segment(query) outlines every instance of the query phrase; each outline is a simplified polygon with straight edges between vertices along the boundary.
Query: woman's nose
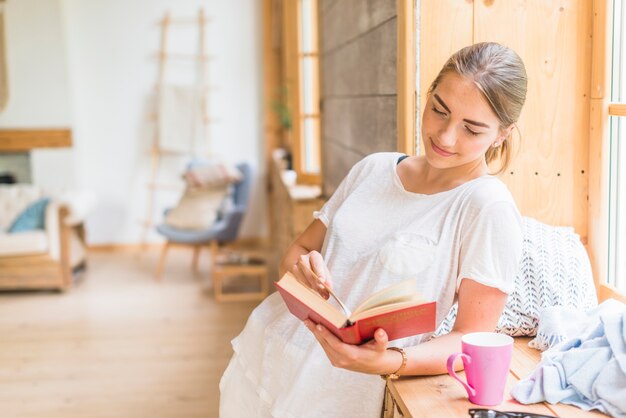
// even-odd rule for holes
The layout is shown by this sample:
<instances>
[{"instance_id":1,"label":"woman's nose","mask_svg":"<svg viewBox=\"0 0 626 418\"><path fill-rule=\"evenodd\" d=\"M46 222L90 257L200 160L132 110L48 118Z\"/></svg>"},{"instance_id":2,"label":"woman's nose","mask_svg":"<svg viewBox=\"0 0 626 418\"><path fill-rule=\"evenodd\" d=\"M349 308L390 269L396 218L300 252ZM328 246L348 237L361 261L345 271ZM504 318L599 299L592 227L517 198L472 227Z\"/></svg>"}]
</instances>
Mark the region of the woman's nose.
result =
<instances>
[{"instance_id":1,"label":"woman's nose","mask_svg":"<svg viewBox=\"0 0 626 418\"><path fill-rule=\"evenodd\" d=\"M439 141L440 145L445 146L451 146L455 144L456 140L456 136L453 127L450 123L445 123L439 131Z\"/></svg>"}]
</instances>

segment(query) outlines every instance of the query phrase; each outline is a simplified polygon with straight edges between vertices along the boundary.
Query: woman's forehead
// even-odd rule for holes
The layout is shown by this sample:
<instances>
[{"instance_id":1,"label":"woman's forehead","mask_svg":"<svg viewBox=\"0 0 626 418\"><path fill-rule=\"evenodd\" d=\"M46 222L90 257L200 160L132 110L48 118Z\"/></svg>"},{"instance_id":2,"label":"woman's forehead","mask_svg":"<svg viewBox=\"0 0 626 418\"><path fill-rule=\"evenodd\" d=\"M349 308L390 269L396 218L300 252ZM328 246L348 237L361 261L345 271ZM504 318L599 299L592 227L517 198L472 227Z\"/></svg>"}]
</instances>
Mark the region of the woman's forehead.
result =
<instances>
[{"instance_id":1,"label":"woman's forehead","mask_svg":"<svg viewBox=\"0 0 626 418\"><path fill-rule=\"evenodd\" d=\"M449 109L451 113L460 113L460 116L478 120L482 119L487 123L491 125L498 123L498 119L481 90L477 86L471 79L461 76L454 72L444 74L439 83L433 91L432 96L437 96L437 101L442 101Z\"/></svg>"}]
</instances>

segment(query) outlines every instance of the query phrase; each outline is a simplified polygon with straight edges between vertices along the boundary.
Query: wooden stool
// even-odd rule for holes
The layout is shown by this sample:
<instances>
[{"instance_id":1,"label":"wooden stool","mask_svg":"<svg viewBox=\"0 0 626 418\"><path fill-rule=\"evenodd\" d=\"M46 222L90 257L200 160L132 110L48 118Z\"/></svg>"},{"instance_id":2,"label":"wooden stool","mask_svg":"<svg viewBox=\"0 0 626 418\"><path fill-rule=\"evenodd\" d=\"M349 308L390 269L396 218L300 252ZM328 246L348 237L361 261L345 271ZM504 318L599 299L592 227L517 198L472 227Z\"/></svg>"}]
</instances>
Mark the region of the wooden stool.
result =
<instances>
[{"instance_id":1,"label":"wooden stool","mask_svg":"<svg viewBox=\"0 0 626 418\"><path fill-rule=\"evenodd\" d=\"M218 258L213 264L212 274L215 299L220 302L227 301L238 301L261 300L267 296L269 291L268 278L268 267L265 259L255 258L247 259L244 255L240 260L221 260ZM232 277L249 277L259 280L260 291L229 292L224 293L224 280Z\"/></svg>"}]
</instances>

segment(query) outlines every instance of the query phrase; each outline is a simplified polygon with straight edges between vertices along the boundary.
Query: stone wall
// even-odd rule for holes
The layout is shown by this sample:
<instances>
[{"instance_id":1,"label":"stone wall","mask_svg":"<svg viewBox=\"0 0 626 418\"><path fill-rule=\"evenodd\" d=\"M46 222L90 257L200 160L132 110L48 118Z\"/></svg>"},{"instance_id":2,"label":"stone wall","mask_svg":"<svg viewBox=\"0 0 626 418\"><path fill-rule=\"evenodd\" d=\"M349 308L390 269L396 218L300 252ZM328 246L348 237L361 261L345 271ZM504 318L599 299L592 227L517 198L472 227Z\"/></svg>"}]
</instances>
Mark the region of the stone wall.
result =
<instances>
[{"instance_id":1,"label":"stone wall","mask_svg":"<svg viewBox=\"0 0 626 418\"><path fill-rule=\"evenodd\" d=\"M396 97L397 13L395 0L321 0L320 5L320 47L321 63L322 137L323 191L326 196L331 195L352 165L369 153L396 150Z\"/></svg>"}]
</instances>

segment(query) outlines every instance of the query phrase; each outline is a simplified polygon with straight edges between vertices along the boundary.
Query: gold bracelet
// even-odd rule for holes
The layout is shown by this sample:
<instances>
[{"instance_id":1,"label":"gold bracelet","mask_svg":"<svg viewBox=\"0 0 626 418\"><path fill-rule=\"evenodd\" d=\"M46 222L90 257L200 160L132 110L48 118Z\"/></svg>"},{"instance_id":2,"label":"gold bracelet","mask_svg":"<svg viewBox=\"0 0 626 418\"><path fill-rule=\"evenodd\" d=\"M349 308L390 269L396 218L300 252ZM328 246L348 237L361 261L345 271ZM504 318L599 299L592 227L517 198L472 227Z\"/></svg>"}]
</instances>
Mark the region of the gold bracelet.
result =
<instances>
[{"instance_id":1,"label":"gold bracelet","mask_svg":"<svg viewBox=\"0 0 626 418\"><path fill-rule=\"evenodd\" d=\"M390 374L385 375L381 375L381 378L386 381L389 380L395 380L399 378L406 365L407 361L407 356L405 352L402 348L394 347L388 347L387 350L391 350L399 352L402 356L402 362L399 368L394 372Z\"/></svg>"}]
</instances>

